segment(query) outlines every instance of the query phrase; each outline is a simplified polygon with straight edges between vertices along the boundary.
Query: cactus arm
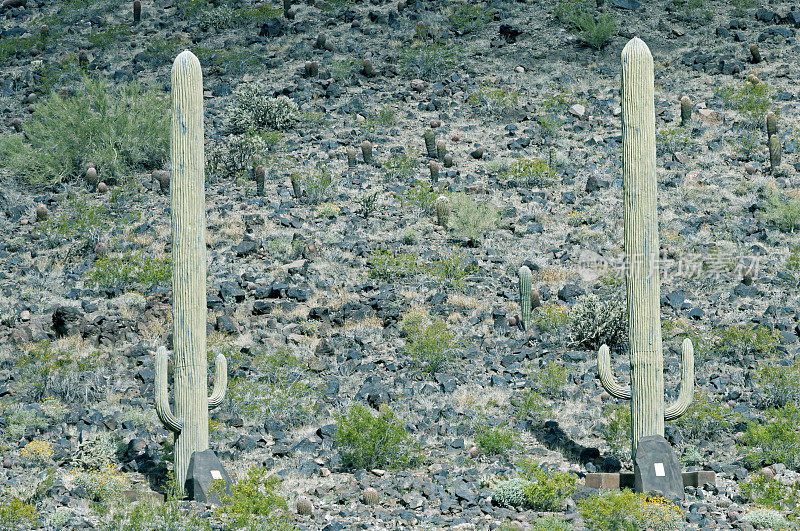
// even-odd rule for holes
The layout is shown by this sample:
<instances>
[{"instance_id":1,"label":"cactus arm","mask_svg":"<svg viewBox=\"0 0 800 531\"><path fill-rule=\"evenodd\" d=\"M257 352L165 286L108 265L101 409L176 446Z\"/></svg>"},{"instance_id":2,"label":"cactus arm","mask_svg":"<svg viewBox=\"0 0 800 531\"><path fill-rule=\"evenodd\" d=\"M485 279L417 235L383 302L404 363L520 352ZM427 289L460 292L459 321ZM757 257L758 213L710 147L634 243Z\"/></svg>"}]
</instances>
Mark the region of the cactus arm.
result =
<instances>
[{"instance_id":1,"label":"cactus arm","mask_svg":"<svg viewBox=\"0 0 800 531\"><path fill-rule=\"evenodd\" d=\"M168 393L168 383L167 370L168 361L166 347L160 346L155 353L155 406L157 414L159 418L166 428L175 433L180 433L183 427L183 422L174 416L170 407Z\"/></svg>"},{"instance_id":2,"label":"cactus arm","mask_svg":"<svg viewBox=\"0 0 800 531\"><path fill-rule=\"evenodd\" d=\"M682 380L678 398L675 403L665 409L665 420L670 421L680 417L688 408L692 402L695 382L694 373L694 349L691 340L687 338L682 342Z\"/></svg>"},{"instance_id":3,"label":"cactus arm","mask_svg":"<svg viewBox=\"0 0 800 531\"><path fill-rule=\"evenodd\" d=\"M227 389L227 362L225 356L220 353L215 357L215 381L213 391L208 400L208 404L209 410L219 406L224 399Z\"/></svg>"},{"instance_id":4,"label":"cactus arm","mask_svg":"<svg viewBox=\"0 0 800 531\"><path fill-rule=\"evenodd\" d=\"M610 351L608 345L602 345L598 352L598 370L602 386L610 395L618 399L631 400L631 388L622 386L614 377L611 365Z\"/></svg>"}]
</instances>

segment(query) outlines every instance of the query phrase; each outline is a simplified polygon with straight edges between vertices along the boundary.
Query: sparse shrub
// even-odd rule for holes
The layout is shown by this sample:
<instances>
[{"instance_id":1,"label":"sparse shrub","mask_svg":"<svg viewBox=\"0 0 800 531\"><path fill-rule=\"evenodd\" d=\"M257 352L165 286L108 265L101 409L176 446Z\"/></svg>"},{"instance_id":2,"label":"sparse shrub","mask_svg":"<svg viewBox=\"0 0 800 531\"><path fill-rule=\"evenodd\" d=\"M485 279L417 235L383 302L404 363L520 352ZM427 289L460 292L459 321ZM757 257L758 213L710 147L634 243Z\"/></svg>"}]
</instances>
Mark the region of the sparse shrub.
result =
<instances>
[{"instance_id":1,"label":"sparse shrub","mask_svg":"<svg viewBox=\"0 0 800 531\"><path fill-rule=\"evenodd\" d=\"M472 91L466 99L467 103L491 115L505 115L517 109L518 107L521 94L516 91L499 88L487 82L483 82L480 86Z\"/></svg>"},{"instance_id":2,"label":"sparse shrub","mask_svg":"<svg viewBox=\"0 0 800 531\"><path fill-rule=\"evenodd\" d=\"M774 353L779 341L779 332L766 326L737 326L731 325L714 329L712 335L715 352L723 356L746 355L751 355L759 357L771 357Z\"/></svg>"},{"instance_id":3,"label":"sparse shrub","mask_svg":"<svg viewBox=\"0 0 800 531\"><path fill-rule=\"evenodd\" d=\"M457 347L455 334L450 331L445 322L439 319L431 318L427 315L412 311L406 314L401 323L401 328L406 337L407 349L412 358L427 372L432 374L439 372L448 365Z\"/></svg>"},{"instance_id":4,"label":"sparse shrub","mask_svg":"<svg viewBox=\"0 0 800 531\"><path fill-rule=\"evenodd\" d=\"M569 323L569 317L565 308L560 303L549 301L533 310L533 320L539 330L542 331L552 332L557 331Z\"/></svg>"},{"instance_id":5,"label":"sparse shrub","mask_svg":"<svg viewBox=\"0 0 800 531\"><path fill-rule=\"evenodd\" d=\"M126 180L133 172L160 168L166 159L169 143L169 114L165 96L154 89L146 89L134 82L123 84L111 91L103 79L95 80L84 77L75 94L65 97L53 92L37 106L33 115L24 125L25 136L7 135L0 139L0 164L31 183L52 186L64 180L77 177L85 170L84 164L91 160L108 179Z\"/></svg>"},{"instance_id":6,"label":"sparse shrub","mask_svg":"<svg viewBox=\"0 0 800 531\"><path fill-rule=\"evenodd\" d=\"M398 253L396 254L384 249L375 248L366 262L370 268L369 273L371 277L389 281L399 277L413 275L420 271L420 267L417 263L415 254L409 253Z\"/></svg>"},{"instance_id":7,"label":"sparse shrub","mask_svg":"<svg viewBox=\"0 0 800 531\"><path fill-rule=\"evenodd\" d=\"M770 409L765 412L765 418L763 422L748 422L747 429L742 441L742 448L746 454L745 460L752 466L757 467L764 464L782 463L795 470L800 469L800 432L796 429L800 422L800 411L794 403L789 403L783 407Z\"/></svg>"},{"instance_id":8,"label":"sparse shrub","mask_svg":"<svg viewBox=\"0 0 800 531\"><path fill-rule=\"evenodd\" d=\"M376 417L365 405L353 404L347 415L337 416L337 429L335 438L344 467L351 469L366 469L381 468L402 469L415 464L418 459L419 445L412 442L410 435L396 418L393 410L384 404Z\"/></svg>"},{"instance_id":9,"label":"sparse shrub","mask_svg":"<svg viewBox=\"0 0 800 531\"><path fill-rule=\"evenodd\" d=\"M317 204L330 198L336 187L336 181L334 181L331 171L322 162L318 162L315 169L304 172L301 177L301 184L303 192L303 197L306 202L310 204Z\"/></svg>"},{"instance_id":10,"label":"sparse shrub","mask_svg":"<svg viewBox=\"0 0 800 531\"><path fill-rule=\"evenodd\" d=\"M531 531L571 531L573 525L556 515L551 515L538 518L532 523Z\"/></svg>"},{"instance_id":11,"label":"sparse shrub","mask_svg":"<svg viewBox=\"0 0 800 531\"><path fill-rule=\"evenodd\" d=\"M76 474L74 478L75 485L84 489L86 493L86 497L94 501L101 502L108 502L120 496L126 484L124 476L110 463L107 463L100 468L88 471L81 471Z\"/></svg>"},{"instance_id":12,"label":"sparse shrub","mask_svg":"<svg viewBox=\"0 0 800 531\"><path fill-rule=\"evenodd\" d=\"M417 154L412 150L408 150L401 153L394 153L388 157L386 161L382 164L382 169L387 180L394 182L400 182L409 180L415 175L419 162Z\"/></svg>"},{"instance_id":13,"label":"sparse shrub","mask_svg":"<svg viewBox=\"0 0 800 531\"><path fill-rule=\"evenodd\" d=\"M596 2L593 0L554 0L553 15L559 20L564 23L571 23L572 21L579 13L593 10L596 6Z\"/></svg>"},{"instance_id":14,"label":"sparse shrub","mask_svg":"<svg viewBox=\"0 0 800 531\"><path fill-rule=\"evenodd\" d=\"M758 472L748 476L747 480L739 484L743 496L751 503L763 507L780 510L795 509L800 505L800 488L797 484L787 485L776 479Z\"/></svg>"},{"instance_id":15,"label":"sparse shrub","mask_svg":"<svg viewBox=\"0 0 800 531\"><path fill-rule=\"evenodd\" d=\"M630 437L631 429L631 415L630 406L626 404L612 403L605 403L602 408L604 421L600 429L600 433L610 448L612 453L620 459L626 458L631 449Z\"/></svg>"},{"instance_id":16,"label":"sparse shrub","mask_svg":"<svg viewBox=\"0 0 800 531\"><path fill-rule=\"evenodd\" d=\"M103 49L115 44L119 44L125 40L131 33L129 24L116 24L103 31L93 33L87 37L87 40L96 47Z\"/></svg>"},{"instance_id":17,"label":"sparse shrub","mask_svg":"<svg viewBox=\"0 0 800 531\"><path fill-rule=\"evenodd\" d=\"M468 255L464 250L456 249L433 259L430 263L424 266L424 271L439 280L450 284L456 288L461 289L465 278L475 270L474 266L468 263Z\"/></svg>"},{"instance_id":18,"label":"sparse shrub","mask_svg":"<svg viewBox=\"0 0 800 531\"><path fill-rule=\"evenodd\" d=\"M329 67L329 71L331 75L336 81L341 82L350 80L355 74L359 64L359 61L355 58L349 57L344 59L332 61Z\"/></svg>"},{"instance_id":19,"label":"sparse shrub","mask_svg":"<svg viewBox=\"0 0 800 531\"><path fill-rule=\"evenodd\" d=\"M763 361L755 371L754 379L758 388L764 392L765 398L761 406L766 407L782 407L791 402L796 404L800 403L800 359L796 359L788 365L779 362L783 360L772 359Z\"/></svg>"},{"instance_id":20,"label":"sparse shrub","mask_svg":"<svg viewBox=\"0 0 800 531\"><path fill-rule=\"evenodd\" d=\"M619 300L611 299L602 300L594 294L587 294L577 301L573 308L570 316L571 328L570 344L580 346L592 350L596 350L603 344L613 347L621 344L627 341L628 331L628 323L625 304Z\"/></svg>"},{"instance_id":21,"label":"sparse shrub","mask_svg":"<svg viewBox=\"0 0 800 531\"><path fill-rule=\"evenodd\" d=\"M691 143L691 136L689 132L686 128L678 127L659 130L656 136L656 144L659 154L669 153L673 154L686 148Z\"/></svg>"},{"instance_id":22,"label":"sparse shrub","mask_svg":"<svg viewBox=\"0 0 800 531\"><path fill-rule=\"evenodd\" d=\"M754 128L761 124L764 116L768 111L773 110L777 114L776 110L772 108L774 104L772 98L772 88L765 83L761 82L757 83L746 82L738 86L732 84L726 85L718 89L717 95L721 98L724 105L735 110L749 122L747 125Z\"/></svg>"},{"instance_id":23,"label":"sparse shrub","mask_svg":"<svg viewBox=\"0 0 800 531\"><path fill-rule=\"evenodd\" d=\"M25 433L29 429L41 429L47 427L49 423L45 418L37 414L36 410L25 408L21 408L11 412L5 411L7 422L6 437L12 441L18 441Z\"/></svg>"},{"instance_id":24,"label":"sparse shrub","mask_svg":"<svg viewBox=\"0 0 800 531\"><path fill-rule=\"evenodd\" d=\"M539 420L546 416L550 413L546 400L541 394L541 393L533 389L525 389L516 406L521 417L531 417L536 420Z\"/></svg>"},{"instance_id":25,"label":"sparse shrub","mask_svg":"<svg viewBox=\"0 0 800 531\"><path fill-rule=\"evenodd\" d=\"M520 507L525 505L526 501L524 488L527 483L525 479L518 477L497 482L494 487L492 498L494 502L501 506L514 507Z\"/></svg>"},{"instance_id":26,"label":"sparse shrub","mask_svg":"<svg viewBox=\"0 0 800 531\"><path fill-rule=\"evenodd\" d=\"M759 529L768 529L781 530L790 528L789 522L780 512L773 509L761 508L756 508L748 511L742 518L742 521L747 522Z\"/></svg>"},{"instance_id":27,"label":"sparse shrub","mask_svg":"<svg viewBox=\"0 0 800 531\"><path fill-rule=\"evenodd\" d=\"M457 235L467 240L469 244L475 246L484 236L488 232L494 229L498 220L498 213L496 208L489 203L479 203L464 194L456 194L451 197L452 217L451 226Z\"/></svg>"},{"instance_id":28,"label":"sparse shrub","mask_svg":"<svg viewBox=\"0 0 800 531\"><path fill-rule=\"evenodd\" d=\"M680 462L685 466L696 466L701 464L703 460L702 455L696 446L692 445L687 445L684 450L680 458Z\"/></svg>"},{"instance_id":29,"label":"sparse shrub","mask_svg":"<svg viewBox=\"0 0 800 531\"><path fill-rule=\"evenodd\" d=\"M235 90L233 99L227 109L229 124L232 133L260 132L264 127L276 130L283 130L292 126L297 121L298 105L286 96L270 97L268 88L258 83L240 84Z\"/></svg>"},{"instance_id":30,"label":"sparse shrub","mask_svg":"<svg viewBox=\"0 0 800 531\"><path fill-rule=\"evenodd\" d=\"M675 504L661 497L651 497L645 494L638 494L626 489L622 491L602 491L598 494L582 500L578 503L578 510L583 517L588 527L600 531L637 531L643 529L652 529L658 531L683 528L683 511Z\"/></svg>"},{"instance_id":31,"label":"sparse shrub","mask_svg":"<svg viewBox=\"0 0 800 531\"><path fill-rule=\"evenodd\" d=\"M292 427L301 425L311 420L318 397L317 391L309 385L307 372L300 360L289 350L285 348L272 353L260 350L255 352L250 363L253 374L241 377L234 377L229 381L228 403L232 411L243 414L248 420L262 423L269 419L275 419ZM214 345L209 351L210 356L215 356L224 345Z\"/></svg>"},{"instance_id":32,"label":"sparse shrub","mask_svg":"<svg viewBox=\"0 0 800 531\"><path fill-rule=\"evenodd\" d=\"M572 495L575 488L576 478L572 474L558 471L547 471L532 460L523 460L519 465L522 470L522 477L528 481L524 487L527 506L534 510L541 511L560 511L566 498Z\"/></svg>"},{"instance_id":33,"label":"sparse shrub","mask_svg":"<svg viewBox=\"0 0 800 531\"><path fill-rule=\"evenodd\" d=\"M442 189L438 187L417 181L414 185L405 189L402 194L401 199L403 205L412 205L420 209L427 214L431 214L434 210L436 198L442 195Z\"/></svg>"},{"instance_id":34,"label":"sparse shrub","mask_svg":"<svg viewBox=\"0 0 800 531\"><path fill-rule=\"evenodd\" d=\"M333 203L323 203L314 210L314 216L317 217L332 218L337 216L341 213L341 209Z\"/></svg>"},{"instance_id":35,"label":"sparse shrub","mask_svg":"<svg viewBox=\"0 0 800 531\"><path fill-rule=\"evenodd\" d=\"M674 422L679 426L684 437L691 440L704 440L713 439L732 429L735 423L741 420L741 416L737 413L726 403L719 402L709 395L696 391L693 401L686 413Z\"/></svg>"},{"instance_id":36,"label":"sparse shrub","mask_svg":"<svg viewBox=\"0 0 800 531\"><path fill-rule=\"evenodd\" d=\"M512 428L501 426L495 428L480 425L475 428L475 442L477 446L484 454L492 456L495 455L506 455L512 450L516 443L517 435Z\"/></svg>"},{"instance_id":37,"label":"sparse shrub","mask_svg":"<svg viewBox=\"0 0 800 531\"><path fill-rule=\"evenodd\" d=\"M436 81L444 77L454 70L464 52L460 46L452 42L433 40L417 40L401 51L400 63L401 69L406 76L413 78L417 77L429 81Z\"/></svg>"},{"instance_id":38,"label":"sparse shrub","mask_svg":"<svg viewBox=\"0 0 800 531\"><path fill-rule=\"evenodd\" d=\"M266 529L272 531L287 531L293 529L286 501L277 492L277 488L280 482L275 476L267 476L268 470L260 466L254 466L249 469L246 476L235 483L230 488L230 493L224 492L219 492L220 505L214 509L215 517L219 518L226 528L237 529Z\"/></svg>"},{"instance_id":39,"label":"sparse shrub","mask_svg":"<svg viewBox=\"0 0 800 531\"><path fill-rule=\"evenodd\" d=\"M531 187L546 187L551 185L555 182L556 173L547 162L541 159L532 159L521 157L511 162L509 169L501 173L501 177L510 180L516 181L519 185L523 185Z\"/></svg>"},{"instance_id":40,"label":"sparse shrub","mask_svg":"<svg viewBox=\"0 0 800 531\"><path fill-rule=\"evenodd\" d=\"M252 168L257 157L262 157L269 148L269 145L263 134L245 133L247 134L230 135L219 141L211 143L206 162L206 171L208 179L212 182L223 179L231 179L240 180L247 176Z\"/></svg>"},{"instance_id":41,"label":"sparse shrub","mask_svg":"<svg viewBox=\"0 0 800 531\"><path fill-rule=\"evenodd\" d=\"M363 135L369 140L373 140L377 131L381 128L386 128L395 125L396 121L396 109L392 106L388 104L383 106L377 113L371 114L363 121L356 124Z\"/></svg>"},{"instance_id":42,"label":"sparse shrub","mask_svg":"<svg viewBox=\"0 0 800 531\"><path fill-rule=\"evenodd\" d=\"M582 41L598 50L600 50L604 45L617 31L617 24L615 18L610 13L601 13L596 19L590 11L584 11L575 15L571 20L574 25L578 36Z\"/></svg>"},{"instance_id":43,"label":"sparse shrub","mask_svg":"<svg viewBox=\"0 0 800 531\"><path fill-rule=\"evenodd\" d=\"M0 498L0 528L7 530L28 529L33 529L38 527L37 511L33 504L26 503L16 496L1 495Z\"/></svg>"},{"instance_id":44,"label":"sparse shrub","mask_svg":"<svg viewBox=\"0 0 800 531\"><path fill-rule=\"evenodd\" d=\"M782 231L793 233L796 228L800 228L800 197L791 197L784 199L777 192L770 195L763 216L766 221L775 225Z\"/></svg>"},{"instance_id":45,"label":"sparse shrub","mask_svg":"<svg viewBox=\"0 0 800 531\"><path fill-rule=\"evenodd\" d=\"M43 232L52 238L59 236L70 239L82 236L95 244L103 231L113 224L111 213L106 206L92 203L86 195L72 195L63 200L56 215L49 218L42 228Z\"/></svg>"},{"instance_id":46,"label":"sparse shrub","mask_svg":"<svg viewBox=\"0 0 800 531\"><path fill-rule=\"evenodd\" d=\"M554 360L546 364L542 367L533 369L530 373L532 383L543 395L551 397L558 397L567 381L567 370L562 364Z\"/></svg>"},{"instance_id":47,"label":"sparse shrub","mask_svg":"<svg viewBox=\"0 0 800 531\"><path fill-rule=\"evenodd\" d=\"M79 446L75 456L73 458L73 462L86 470L101 470L107 467L116 457L120 444L118 436L109 432L98 432L98 433L82 442Z\"/></svg>"},{"instance_id":48,"label":"sparse shrub","mask_svg":"<svg viewBox=\"0 0 800 531\"><path fill-rule=\"evenodd\" d=\"M136 250L118 254L102 256L97 259L91 271L87 274L87 278L92 282L104 288L115 287L125 292L135 288L151 289L157 286L167 286L171 280L172 273L170 256L152 256L141 250Z\"/></svg>"},{"instance_id":49,"label":"sparse shrub","mask_svg":"<svg viewBox=\"0 0 800 531\"><path fill-rule=\"evenodd\" d=\"M679 9L688 17L695 20L700 19L710 20L712 16L711 11L706 6L705 0L673 0L673 4Z\"/></svg>"},{"instance_id":50,"label":"sparse shrub","mask_svg":"<svg viewBox=\"0 0 800 531\"><path fill-rule=\"evenodd\" d=\"M68 509L64 507L60 507L53 511L50 515L47 521L49 525L56 529L60 529L64 528L72 517L73 513Z\"/></svg>"},{"instance_id":51,"label":"sparse shrub","mask_svg":"<svg viewBox=\"0 0 800 531\"><path fill-rule=\"evenodd\" d=\"M494 11L482 4L474 4L463 2L459 2L452 7L448 19L453 30L461 34L467 34L479 30L494 18Z\"/></svg>"},{"instance_id":52,"label":"sparse shrub","mask_svg":"<svg viewBox=\"0 0 800 531\"><path fill-rule=\"evenodd\" d=\"M54 453L50 444L46 441L34 440L25 445L25 446L20 453L22 457L28 459L39 462L47 462L51 460Z\"/></svg>"}]
</instances>

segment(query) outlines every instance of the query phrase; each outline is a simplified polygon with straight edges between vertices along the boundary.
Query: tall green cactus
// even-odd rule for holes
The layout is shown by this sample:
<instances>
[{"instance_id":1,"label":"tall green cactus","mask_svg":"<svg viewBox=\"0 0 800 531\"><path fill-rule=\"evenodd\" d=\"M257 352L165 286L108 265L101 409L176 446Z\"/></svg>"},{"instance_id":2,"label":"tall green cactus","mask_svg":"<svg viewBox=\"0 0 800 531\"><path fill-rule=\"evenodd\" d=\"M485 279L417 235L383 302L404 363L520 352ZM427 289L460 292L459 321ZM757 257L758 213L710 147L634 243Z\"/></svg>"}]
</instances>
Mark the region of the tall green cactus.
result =
<instances>
[{"instance_id":1,"label":"tall green cactus","mask_svg":"<svg viewBox=\"0 0 800 531\"><path fill-rule=\"evenodd\" d=\"M631 400L632 442L632 455L635 456L638 442L642 437L650 435L664 435L664 421L679 418L691 404L694 384L694 363L693 346L690 340L684 340L682 347L682 381L678 400L665 410L664 400L663 361L660 316L660 283L658 267L659 244L656 195L656 163L653 60L649 49L642 40L633 37L624 48L621 56L622 70L621 96L622 110L624 214L624 244L626 260L627 310L630 334L631 387L627 388L620 385L613 376L608 346L603 345L598 352L598 370L603 387L615 398Z\"/></svg>"},{"instance_id":2,"label":"tall green cactus","mask_svg":"<svg viewBox=\"0 0 800 531\"><path fill-rule=\"evenodd\" d=\"M156 411L162 423L175 434L175 474L178 484L183 488L192 452L208 450L208 410L221 404L227 388L227 362L223 355L218 355L215 362L216 376L212 396L207 396L206 309L206 270L205 229L203 95L201 66L197 58L188 50L183 52L175 59L172 70L172 121L171 144L172 175L171 194L174 375L174 412L170 409L167 376L168 363L166 347L160 347L155 354L155 397Z\"/></svg>"},{"instance_id":3,"label":"tall green cactus","mask_svg":"<svg viewBox=\"0 0 800 531\"><path fill-rule=\"evenodd\" d=\"M519 284L519 291L521 311L521 318L524 331L530 329L531 313L531 286L532 276L530 269L526 266L522 265L518 270Z\"/></svg>"}]
</instances>

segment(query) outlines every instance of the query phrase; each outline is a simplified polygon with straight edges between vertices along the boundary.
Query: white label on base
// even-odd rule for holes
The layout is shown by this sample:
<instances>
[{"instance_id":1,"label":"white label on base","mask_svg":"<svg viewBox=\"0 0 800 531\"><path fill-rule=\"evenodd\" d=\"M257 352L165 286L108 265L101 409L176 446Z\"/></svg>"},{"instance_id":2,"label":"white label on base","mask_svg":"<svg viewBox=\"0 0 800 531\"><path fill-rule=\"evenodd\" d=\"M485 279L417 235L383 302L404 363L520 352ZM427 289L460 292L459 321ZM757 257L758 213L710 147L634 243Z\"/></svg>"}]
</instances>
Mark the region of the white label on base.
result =
<instances>
[{"instance_id":1,"label":"white label on base","mask_svg":"<svg viewBox=\"0 0 800 531\"><path fill-rule=\"evenodd\" d=\"M656 477L661 477L665 476L665 472L664 465L663 463L654 463L655 473Z\"/></svg>"},{"instance_id":2,"label":"white label on base","mask_svg":"<svg viewBox=\"0 0 800 531\"><path fill-rule=\"evenodd\" d=\"M212 479L217 480L223 479L221 472L218 470L212 470L210 471ZM663 465L662 468L662 474L660 475L663 475Z\"/></svg>"}]
</instances>

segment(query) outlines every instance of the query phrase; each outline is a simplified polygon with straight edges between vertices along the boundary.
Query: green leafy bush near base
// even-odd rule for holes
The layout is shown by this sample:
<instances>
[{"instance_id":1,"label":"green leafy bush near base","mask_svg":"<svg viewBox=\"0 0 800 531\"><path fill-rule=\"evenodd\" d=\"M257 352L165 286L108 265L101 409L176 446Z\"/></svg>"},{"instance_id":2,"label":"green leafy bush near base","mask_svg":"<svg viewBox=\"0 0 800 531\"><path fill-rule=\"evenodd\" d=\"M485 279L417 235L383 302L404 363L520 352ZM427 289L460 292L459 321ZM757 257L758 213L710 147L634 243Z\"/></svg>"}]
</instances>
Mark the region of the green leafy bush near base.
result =
<instances>
[{"instance_id":1,"label":"green leafy bush near base","mask_svg":"<svg viewBox=\"0 0 800 531\"><path fill-rule=\"evenodd\" d=\"M548 472L533 461L523 460L519 465L521 472L519 477L499 481L494 485L493 500L500 505L519 507L542 511L559 511L565 499L571 495L575 488L576 479L572 474L561 472Z\"/></svg>"},{"instance_id":2,"label":"green leafy bush near base","mask_svg":"<svg viewBox=\"0 0 800 531\"><path fill-rule=\"evenodd\" d=\"M763 120L766 113L771 110L774 104L772 97L773 90L768 84L761 82L757 83L745 82L739 85L729 84L719 88L717 94L721 99L725 106L736 111L748 121L747 125L753 127L763 123Z\"/></svg>"},{"instance_id":3,"label":"green leafy bush near base","mask_svg":"<svg viewBox=\"0 0 800 531\"><path fill-rule=\"evenodd\" d=\"M652 497L645 494L638 494L626 489L622 491L603 491L597 495L581 500L577 505L578 510L585 521L588 528L598 531L640 531L644 529L651 529L658 531L676 529L682 529L684 516L683 512L679 506L661 497Z\"/></svg>"},{"instance_id":4,"label":"green leafy bush near base","mask_svg":"<svg viewBox=\"0 0 800 531\"><path fill-rule=\"evenodd\" d=\"M419 460L419 444L412 441L411 437L399 420L395 418L395 412L386 405L382 405L378 414L374 415L370 409L361 404L354 404L346 415L338 416L335 438L344 467L350 469L368 469L379 468L402 469L416 464Z\"/></svg>"},{"instance_id":5,"label":"green leafy bush near base","mask_svg":"<svg viewBox=\"0 0 800 531\"><path fill-rule=\"evenodd\" d=\"M750 466L757 467L777 463L782 463L795 470L800 470L800 432L797 428L800 423L800 411L796 405L789 403L783 407L770 409L765 412L765 418L763 422L749 422L740 448L745 454L745 460Z\"/></svg>"},{"instance_id":6,"label":"green leafy bush near base","mask_svg":"<svg viewBox=\"0 0 800 531\"><path fill-rule=\"evenodd\" d=\"M0 498L0 528L5 530L32 529L38 527L37 511L33 504L26 503L19 498L14 496L2 495Z\"/></svg>"},{"instance_id":7,"label":"green leafy bush near base","mask_svg":"<svg viewBox=\"0 0 800 531\"><path fill-rule=\"evenodd\" d=\"M796 359L788 365L779 359L768 359L763 361L755 371L754 378L758 389L764 393L764 397L760 405L768 407L782 407L789 403L800 404L800 359Z\"/></svg>"},{"instance_id":8,"label":"green leafy bush near base","mask_svg":"<svg viewBox=\"0 0 800 531\"><path fill-rule=\"evenodd\" d=\"M414 361L426 372L433 374L444 370L452 359L457 346L456 335L448 329L445 322L440 319L433 318L422 312L413 311L406 314L401 321L401 329L406 338L407 350Z\"/></svg>"},{"instance_id":9,"label":"green leafy bush near base","mask_svg":"<svg viewBox=\"0 0 800 531\"><path fill-rule=\"evenodd\" d=\"M82 176L87 162L95 163L102 180L128 180L133 172L160 169L166 159L169 147L169 118L167 97L153 89L146 89L136 82L125 83L113 91L102 78L96 81L84 76L75 94L64 96L53 93L36 106L35 112L23 125L24 135L8 135L0 138L0 166L33 184L52 186L62 181Z\"/></svg>"},{"instance_id":10,"label":"green leafy bush near base","mask_svg":"<svg viewBox=\"0 0 800 531\"><path fill-rule=\"evenodd\" d=\"M496 227L499 217L497 209L489 202L477 202L465 194L454 194L451 198L451 227L456 235L467 240L470 245L476 245L485 235Z\"/></svg>"},{"instance_id":11,"label":"green leafy bush near base","mask_svg":"<svg viewBox=\"0 0 800 531\"><path fill-rule=\"evenodd\" d=\"M604 421L600 429L601 435L612 450L612 454L622 459L629 455L631 448L630 434L631 432L631 413L629 404L613 403L605 403L602 408L602 416Z\"/></svg>"},{"instance_id":12,"label":"green leafy bush near base","mask_svg":"<svg viewBox=\"0 0 800 531\"><path fill-rule=\"evenodd\" d=\"M800 516L800 484L787 485L776 479L758 472L750 475L746 481L739 483L742 495L752 504L771 509L791 511L795 517Z\"/></svg>"},{"instance_id":13,"label":"green leafy bush near base","mask_svg":"<svg viewBox=\"0 0 800 531\"><path fill-rule=\"evenodd\" d=\"M741 415L737 413L726 403L721 402L707 394L696 391L691 405L684 415L675 420L675 424L680 427L683 436L690 440L712 440L731 430L735 423L741 421Z\"/></svg>"},{"instance_id":14,"label":"green leafy bush near base","mask_svg":"<svg viewBox=\"0 0 800 531\"><path fill-rule=\"evenodd\" d=\"M229 493L224 492L219 483L212 485L212 491L219 493L220 505L214 509L214 519L219 521L225 529L253 529L273 531L286 531L294 529L285 499L277 493L277 488L280 483L276 477L267 475L267 469L260 466L254 466L248 470L247 475L231 486Z\"/></svg>"},{"instance_id":15,"label":"green leafy bush near base","mask_svg":"<svg viewBox=\"0 0 800 531\"><path fill-rule=\"evenodd\" d=\"M582 12L575 16L572 21L576 28L576 32L579 38L587 44L598 50L600 50L605 44L617 31L617 24L613 15L606 13L602 13L596 17L589 12Z\"/></svg>"},{"instance_id":16,"label":"green leafy bush near base","mask_svg":"<svg viewBox=\"0 0 800 531\"><path fill-rule=\"evenodd\" d=\"M512 428L504 426L495 427L481 426L476 426L475 442L479 450L483 453L490 456L497 455L507 455L515 446L517 439L517 435Z\"/></svg>"},{"instance_id":17,"label":"green leafy bush near base","mask_svg":"<svg viewBox=\"0 0 800 531\"><path fill-rule=\"evenodd\" d=\"M783 198L777 193L772 193L769 198L762 216L765 221L778 227L781 231L793 233L796 229L800 229L800 197L793 197Z\"/></svg>"},{"instance_id":18,"label":"green leafy bush near base","mask_svg":"<svg viewBox=\"0 0 800 531\"><path fill-rule=\"evenodd\" d=\"M125 291L135 288L151 289L157 286L167 286L172 278L171 257L167 255L161 256L152 256L141 250L136 250L123 253L100 257L95 263L92 269L87 276L90 281L102 287L115 287Z\"/></svg>"}]
</instances>

